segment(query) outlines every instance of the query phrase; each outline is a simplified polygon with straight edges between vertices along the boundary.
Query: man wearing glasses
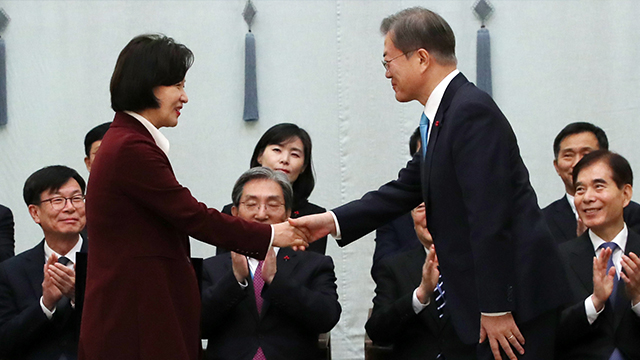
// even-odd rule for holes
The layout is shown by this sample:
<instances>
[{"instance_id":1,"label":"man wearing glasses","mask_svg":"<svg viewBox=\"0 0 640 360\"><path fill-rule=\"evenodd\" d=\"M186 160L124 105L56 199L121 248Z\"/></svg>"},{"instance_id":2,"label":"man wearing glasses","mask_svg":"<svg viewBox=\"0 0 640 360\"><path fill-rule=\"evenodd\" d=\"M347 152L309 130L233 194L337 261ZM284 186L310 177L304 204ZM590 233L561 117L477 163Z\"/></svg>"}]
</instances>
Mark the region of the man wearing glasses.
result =
<instances>
[{"instance_id":1,"label":"man wearing glasses","mask_svg":"<svg viewBox=\"0 0 640 360\"><path fill-rule=\"evenodd\" d=\"M79 234L85 226L85 204L84 200L85 182L76 171L65 166L56 165L43 168L32 174L25 183L23 195L31 217L43 229L44 239L37 246L1 263L0 268L0 359L75 359L78 345L77 322L78 314L75 310L75 267L76 253L86 251L86 240Z\"/></svg>"},{"instance_id":2,"label":"man wearing glasses","mask_svg":"<svg viewBox=\"0 0 640 360\"><path fill-rule=\"evenodd\" d=\"M206 359L281 359L296 360L321 359L318 349L318 335L331 330L339 320L341 309L339 305L332 258L313 252L296 252L289 248L270 248L263 262L231 251L205 260L203 272L202 313L202 337L208 339ZM232 215L250 221L268 224L276 224L287 220L290 214L293 200L293 191L285 174L263 167L255 167L244 173L237 181L232 192Z\"/></svg>"}]
</instances>

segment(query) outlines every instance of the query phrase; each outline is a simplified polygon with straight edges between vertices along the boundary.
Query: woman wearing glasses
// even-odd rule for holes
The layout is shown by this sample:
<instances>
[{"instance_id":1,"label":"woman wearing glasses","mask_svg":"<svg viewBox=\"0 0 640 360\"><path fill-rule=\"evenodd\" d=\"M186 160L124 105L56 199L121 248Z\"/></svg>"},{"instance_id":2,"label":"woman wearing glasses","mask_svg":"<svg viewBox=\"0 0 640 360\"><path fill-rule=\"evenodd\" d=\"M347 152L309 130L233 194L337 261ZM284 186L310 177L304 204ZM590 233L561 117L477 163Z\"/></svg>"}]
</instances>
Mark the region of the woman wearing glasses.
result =
<instances>
[{"instance_id":1,"label":"woman wearing glasses","mask_svg":"<svg viewBox=\"0 0 640 360\"><path fill-rule=\"evenodd\" d=\"M87 211L89 239L87 282L79 349L79 359L182 359L197 360L200 352L200 298L196 277L190 261L189 236L257 258L263 259L273 238L273 246L289 246L297 239L305 238L286 223L267 225L247 222L224 215L193 198L188 190L177 182L167 155L169 148L168 140L159 132L159 128L176 126L183 107L189 101L185 89L185 76L193 61L193 53L186 47L162 35L142 35L133 39L120 53L111 81L111 104L116 113L114 121L104 137L92 168L87 194ZM303 241L295 241L296 245L306 245Z\"/></svg>"}]
</instances>

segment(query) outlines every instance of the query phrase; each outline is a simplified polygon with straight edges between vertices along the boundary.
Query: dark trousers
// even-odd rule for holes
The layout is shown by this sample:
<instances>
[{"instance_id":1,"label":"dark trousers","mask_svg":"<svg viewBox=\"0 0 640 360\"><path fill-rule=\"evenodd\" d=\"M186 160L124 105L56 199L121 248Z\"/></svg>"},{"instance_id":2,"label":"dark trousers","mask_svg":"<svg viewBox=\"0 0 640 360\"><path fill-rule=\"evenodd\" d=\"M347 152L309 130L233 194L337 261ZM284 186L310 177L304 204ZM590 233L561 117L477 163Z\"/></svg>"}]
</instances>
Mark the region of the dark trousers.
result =
<instances>
[{"instance_id":1,"label":"dark trousers","mask_svg":"<svg viewBox=\"0 0 640 360\"><path fill-rule=\"evenodd\" d=\"M550 311L539 316L526 323L518 324L518 327L525 339L525 343L523 347L525 351L525 355L520 355L516 350L512 348L518 359L525 360L554 360L554 350L556 334L556 330L558 322L559 314L557 311ZM487 339L484 343L477 345L477 354L479 360L493 360L494 357ZM502 349L500 352L503 360L509 359Z\"/></svg>"}]
</instances>

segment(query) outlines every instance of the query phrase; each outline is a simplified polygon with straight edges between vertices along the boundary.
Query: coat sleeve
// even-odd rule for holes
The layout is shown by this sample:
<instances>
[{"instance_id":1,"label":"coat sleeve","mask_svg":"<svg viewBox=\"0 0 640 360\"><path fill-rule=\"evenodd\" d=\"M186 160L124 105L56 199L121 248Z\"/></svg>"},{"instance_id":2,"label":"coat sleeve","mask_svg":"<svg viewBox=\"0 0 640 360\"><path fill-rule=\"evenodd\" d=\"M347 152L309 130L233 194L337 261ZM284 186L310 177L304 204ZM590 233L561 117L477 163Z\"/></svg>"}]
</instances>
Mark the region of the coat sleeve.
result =
<instances>
[{"instance_id":1,"label":"coat sleeve","mask_svg":"<svg viewBox=\"0 0 640 360\"><path fill-rule=\"evenodd\" d=\"M199 202L193 197L188 189L180 185L175 177L167 156L148 140L141 140L124 142L115 161L118 173L129 175L113 177L120 182L118 187L125 195L134 199L139 203L178 229L199 240L259 259L263 259L265 255L271 240L271 229L269 225L249 222L222 213Z\"/></svg>"},{"instance_id":2,"label":"coat sleeve","mask_svg":"<svg viewBox=\"0 0 640 360\"><path fill-rule=\"evenodd\" d=\"M365 325L366 332L373 341L380 344L393 344L396 340L397 336L403 332L408 322L419 315L414 312L412 304L412 292L401 292L398 282L407 280L398 279L394 272L389 265L389 260L383 260L380 264L374 278L376 284L375 295L373 302L373 309L370 317Z\"/></svg>"}]
</instances>

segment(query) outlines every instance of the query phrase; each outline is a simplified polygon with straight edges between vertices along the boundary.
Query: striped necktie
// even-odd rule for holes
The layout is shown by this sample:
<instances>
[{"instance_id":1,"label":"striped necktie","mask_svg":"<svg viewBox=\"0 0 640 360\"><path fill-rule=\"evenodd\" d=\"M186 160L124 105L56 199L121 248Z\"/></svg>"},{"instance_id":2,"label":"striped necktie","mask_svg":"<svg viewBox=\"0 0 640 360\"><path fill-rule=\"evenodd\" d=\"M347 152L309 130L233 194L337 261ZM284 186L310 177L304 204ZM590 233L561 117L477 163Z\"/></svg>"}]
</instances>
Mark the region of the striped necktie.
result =
<instances>
[{"instance_id":1,"label":"striped necktie","mask_svg":"<svg viewBox=\"0 0 640 360\"><path fill-rule=\"evenodd\" d=\"M421 146L423 158L424 159L426 158L427 142L427 136L429 128L429 120L423 111L421 118L419 128L420 128L421 138L422 143Z\"/></svg>"}]
</instances>

